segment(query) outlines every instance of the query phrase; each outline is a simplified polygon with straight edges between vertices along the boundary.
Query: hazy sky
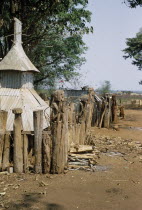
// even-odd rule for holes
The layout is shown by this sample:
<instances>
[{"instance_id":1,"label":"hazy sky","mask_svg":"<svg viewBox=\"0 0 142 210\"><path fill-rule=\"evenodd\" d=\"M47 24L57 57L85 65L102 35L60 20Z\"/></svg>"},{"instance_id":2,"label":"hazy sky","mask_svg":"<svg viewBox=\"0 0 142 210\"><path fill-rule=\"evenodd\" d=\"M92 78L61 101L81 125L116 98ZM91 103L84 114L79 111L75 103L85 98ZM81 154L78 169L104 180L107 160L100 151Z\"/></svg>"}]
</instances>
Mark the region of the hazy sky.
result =
<instances>
[{"instance_id":1,"label":"hazy sky","mask_svg":"<svg viewBox=\"0 0 142 210\"><path fill-rule=\"evenodd\" d=\"M110 80L113 89L141 90L142 90L142 85L137 84L142 78L142 71L138 71L136 67L131 64L131 60L125 60L123 57L124 53L122 51L126 46L125 42L128 37L134 37L139 30L142 26L142 8L130 9L125 4L121 4L123 0L89 0L89 4L88 8L92 13L92 20L91 24L94 28L94 33L89 35L85 35L84 40L89 48L86 57L87 61L85 65L83 65L80 72L83 74L83 80L84 85L88 85L92 86L96 88L105 80Z\"/></svg>"}]
</instances>

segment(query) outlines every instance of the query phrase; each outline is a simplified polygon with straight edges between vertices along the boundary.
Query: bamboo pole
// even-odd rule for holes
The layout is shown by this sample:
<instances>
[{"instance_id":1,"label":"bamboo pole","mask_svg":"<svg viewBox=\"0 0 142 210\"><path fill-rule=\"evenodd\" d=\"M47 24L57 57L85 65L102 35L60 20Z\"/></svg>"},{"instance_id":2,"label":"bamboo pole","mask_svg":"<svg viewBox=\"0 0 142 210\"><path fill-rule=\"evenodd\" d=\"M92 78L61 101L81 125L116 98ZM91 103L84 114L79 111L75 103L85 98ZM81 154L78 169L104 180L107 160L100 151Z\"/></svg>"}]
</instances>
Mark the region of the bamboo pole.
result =
<instances>
[{"instance_id":1,"label":"bamboo pole","mask_svg":"<svg viewBox=\"0 0 142 210\"><path fill-rule=\"evenodd\" d=\"M33 112L34 122L34 146L35 162L35 172L38 173L42 173L42 139L43 123L43 110L37 110L39 111L35 111Z\"/></svg>"},{"instance_id":2,"label":"bamboo pole","mask_svg":"<svg viewBox=\"0 0 142 210\"><path fill-rule=\"evenodd\" d=\"M16 108L18 109L14 109L13 112L15 114L14 127L14 153L13 157L14 163L14 172L18 173L22 173L23 171L23 141L21 133L22 127L22 119L21 115L22 113L22 109L18 108L20 109Z\"/></svg>"}]
</instances>

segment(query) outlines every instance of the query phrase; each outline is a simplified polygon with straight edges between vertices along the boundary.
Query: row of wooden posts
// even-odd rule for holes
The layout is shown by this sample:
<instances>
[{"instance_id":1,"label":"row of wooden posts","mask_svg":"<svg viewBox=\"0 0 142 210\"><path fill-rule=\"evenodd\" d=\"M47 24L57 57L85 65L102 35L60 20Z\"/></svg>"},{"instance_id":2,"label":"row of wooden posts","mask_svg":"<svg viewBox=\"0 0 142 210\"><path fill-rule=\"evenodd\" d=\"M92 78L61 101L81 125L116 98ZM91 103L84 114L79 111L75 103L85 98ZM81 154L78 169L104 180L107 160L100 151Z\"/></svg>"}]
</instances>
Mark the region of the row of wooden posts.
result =
<instances>
[{"instance_id":1,"label":"row of wooden posts","mask_svg":"<svg viewBox=\"0 0 142 210\"><path fill-rule=\"evenodd\" d=\"M59 123L55 122L51 123L51 131L43 131L43 112L44 111L40 110L33 112L34 126L34 138L32 138L32 134L27 133L22 131L22 109L14 109L13 112L15 116L14 124L14 128L13 132L7 132L6 130L7 112L3 111L0 111L0 170L4 171L13 168L15 173L27 173L29 170L29 158L30 158L33 159L32 171L36 173L60 173L64 172L65 166L67 166L68 148L68 142L66 142L66 138L67 122L65 118L64 118L64 122L60 121ZM32 147L33 152L31 156L29 157L29 149L31 142L29 141L33 141L33 149ZM64 113L64 117L67 115Z\"/></svg>"},{"instance_id":2,"label":"row of wooden posts","mask_svg":"<svg viewBox=\"0 0 142 210\"><path fill-rule=\"evenodd\" d=\"M4 171L5 170L6 170L11 166L13 166L14 170L14 172L19 173L27 172L28 170L28 155L29 137L28 139L29 134L26 132L22 132L22 109L15 109L14 108L13 113L15 116L13 132L7 132L6 130L7 114L9 114L5 111L0 111L0 169ZM33 113L34 117L34 155L35 153L34 169L36 173L41 173L42 171L42 141L43 135L44 135L42 130L43 122L43 112L44 111L40 110ZM11 163L11 159L13 163L12 165Z\"/></svg>"},{"instance_id":3,"label":"row of wooden posts","mask_svg":"<svg viewBox=\"0 0 142 210\"><path fill-rule=\"evenodd\" d=\"M63 173L68 165L68 154L72 145L77 148L80 144L81 145L87 144L87 137L92 126L96 126L101 127L105 125L110 126L110 121L117 121L116 108L116 101L114 97L111 102L107 99L101 105L96 103L94 99L94 91L90 90L87 96L81 97L80 101L77 106L74 103L66 101L65 100L63 91L59 90L54 92L52 96L50 105L51 109L50 126L47 130L43 130L43 110L34 111L33 114L34 129L34 133L28 133L22 131L22 109L14 109L13 113L15 116L14 124L14 128L13 132L6 132L7 112L5 111L0 111L0 171L9 170L9 168L13 168L15 173L25 173L29 171L29 167L34 173Z\"/></svg>"}]
</instances>

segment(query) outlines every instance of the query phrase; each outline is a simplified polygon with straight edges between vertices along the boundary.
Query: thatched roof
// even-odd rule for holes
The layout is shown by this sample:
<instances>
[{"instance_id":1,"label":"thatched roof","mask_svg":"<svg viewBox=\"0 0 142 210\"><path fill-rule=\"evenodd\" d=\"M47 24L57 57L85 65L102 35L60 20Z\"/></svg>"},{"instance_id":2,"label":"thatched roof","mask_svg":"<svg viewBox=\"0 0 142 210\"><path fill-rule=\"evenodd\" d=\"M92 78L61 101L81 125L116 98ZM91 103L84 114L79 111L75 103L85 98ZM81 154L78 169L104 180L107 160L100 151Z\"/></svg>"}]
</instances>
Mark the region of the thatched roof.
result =
<instances>
[{"instance_id":1,"label":"thatched roof","mask_svg":"<svg viewBox=\"0 0 142 210\"><path fill-rule=\"evenodd\" d=\"M20 21L16 18L14 18L15 22L14 27L14 44L8 53L3 59L0 63L0 71L3 70L10 70L26 71L30 71L39 72L39 71L32 63L25 53L23 48L22 45L22 25L21 21Z\"/></svg>"},{"instance_id":2,"label":"thatched roof","mask_svg":"<svg viewBox=\"0 0 142 210\"><path fill-rule=\"evenodd\" d=\"M10 51L8 53L0 63L0 71L3 70L14 70L23 71L21 72L26 71L30 71L39 72L39 70L34 66L25 53L21 44L19 43L15 44L14 44Z\"/></svg>"}]
</instances>

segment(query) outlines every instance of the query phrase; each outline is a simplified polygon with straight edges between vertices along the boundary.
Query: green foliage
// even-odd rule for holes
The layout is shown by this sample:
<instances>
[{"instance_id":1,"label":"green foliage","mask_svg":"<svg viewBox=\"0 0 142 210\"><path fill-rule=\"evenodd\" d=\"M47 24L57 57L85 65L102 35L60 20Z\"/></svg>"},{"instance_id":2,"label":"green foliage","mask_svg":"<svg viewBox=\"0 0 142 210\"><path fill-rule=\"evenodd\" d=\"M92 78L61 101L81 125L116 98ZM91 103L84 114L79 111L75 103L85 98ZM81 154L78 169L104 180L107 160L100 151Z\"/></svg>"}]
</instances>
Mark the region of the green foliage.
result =
<instances>
[{"instance_id":1,"label":"green foliage","mask_svg":"<svg viewBox=\"0 0 142 210\"><path fill-rule=\"evenodd\" d=\"M124 0L124 3L127 4L128 2L128 5L132 8L134 8L138 6L142 6L142 0Z\"/></svg>"},{"instance_id":2,"label":"green foliage","mask_svg":"<svg viewBox=\"0 0 142 210\"><path fill-rule=\"evenodd\" d=\"M132 60L132 64L137 66L139 70L142 70L142 30L140 30L140 32L136 34L136 37L132 38L128 38L126 42L126 44L128 47L123 50L126 55L122 57L126 58L124 59L130 58L134 59Z\"/></svg>"},{"instance_id":3,"label":"green foliage","mask_svg":"<svg viewBox=\"0 0 142 210\"><path fill-rule=\"evenodd\" d=\"M93 32L93 27L89 28L86 23L91 21L91 12L85 9L89 1L85 0L26 0L1 0L0 3L0 57L4 57L9 50L12 44L13 34L13 17L17 17L22 21L23 25L23 46L25 50L29 57L35 65L41 72L41 74L37 75L35 83L40 84L44 82L50 82L50 85L54 83L55 78L64 78L68 81L74 75L76 71L85 61L85 60L82 56L87 49L81 37L86 33Z\"/></svg>"},{"instance_id":4,"label":"green foliage","mask_svg":"<svg viewBox=\"0 0 142 210\"><path fill-rule=\"evenodd\" d=\"M110 93L111 91L111 85L110 81L107 81L107 80L103 82L102 85L95 91L99 92L99 94L104 96L106 93Z\"/></svg>"}]
</instances>

